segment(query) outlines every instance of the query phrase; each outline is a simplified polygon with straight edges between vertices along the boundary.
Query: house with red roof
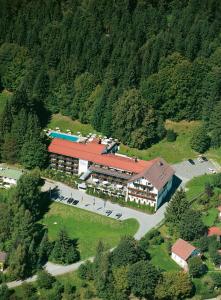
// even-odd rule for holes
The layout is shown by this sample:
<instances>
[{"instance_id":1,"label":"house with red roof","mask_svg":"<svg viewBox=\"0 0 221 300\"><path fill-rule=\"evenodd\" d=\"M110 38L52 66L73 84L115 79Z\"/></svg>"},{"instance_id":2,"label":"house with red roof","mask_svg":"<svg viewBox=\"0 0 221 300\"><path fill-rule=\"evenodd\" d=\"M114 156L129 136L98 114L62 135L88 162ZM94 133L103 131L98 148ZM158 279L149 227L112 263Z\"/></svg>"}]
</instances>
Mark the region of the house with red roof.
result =
<instances>
[{"instance_id":1,"label":"house with red roof","mask_svg":"<svg viewBox=\"0 0 221 300\"><path fill-rule=\"evenodd\" d=\"M208 237L215 236L217 237L217 241L221 241L221 229L219 227L213 226L214 227L210 227L208 230Z\"/></svg>"},{"instance_id":2,"label":"house with red roof","mask_svg":"<svg viewBox=\"0 0 221 300\"><path fill-rule=\"evenodd\" d=\"M200 255L200 253L198 249L186 241L182 239L178 239L172 247L171 252L171 258L182 268L186 271L188 271L188 259L191 257Z\"/></svg>"},{"instance_id":3,"label":"house with red roof","mask_svg":"<svg viewBox=\"0 0 221 300\"><path fill-rule=\"evenodd\" d=\"M54 138L49 146L48 150L50 154L50 165L52 169L61 171L71 175L79 175L82 180L89 180L93 183L96 189L109 194L114 197L124 197L126 201L132 201L140 204L149 205L157 209L162 203L172 186L174 171L162 158L157 158L152 160L146 161L121 155L116 153L116 146L113 142L109 145L103 144L98 140L94 140L91 142L86 142L82 143L65 140L58 138Z\"/></svg>"}]
</instances>

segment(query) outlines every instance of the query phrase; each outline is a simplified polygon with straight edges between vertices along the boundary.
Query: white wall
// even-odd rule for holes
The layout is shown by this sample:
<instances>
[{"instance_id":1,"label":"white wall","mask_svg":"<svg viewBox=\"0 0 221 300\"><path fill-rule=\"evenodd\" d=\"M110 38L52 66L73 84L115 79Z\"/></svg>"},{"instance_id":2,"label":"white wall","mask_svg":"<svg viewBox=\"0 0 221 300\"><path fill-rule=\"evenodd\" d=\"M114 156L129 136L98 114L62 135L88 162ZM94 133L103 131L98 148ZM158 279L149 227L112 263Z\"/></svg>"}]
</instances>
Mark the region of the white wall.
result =
<instances>
[{"instance_id":1,"label":"white wall","mask_svg":"<svg viewBox=\"0 0 221 300\"><path fill-rule=\"evenodd\" d=\"M88 171L88 161L79 159L78 176L79 175Z\"/></svg>"},{"instance_id":2,"label":"white wall","mask_svg":"<svg viewBox=\"0 0 221 300\"><path fill-rule=\"evenodd\" d=\"M139 178L133 182L129 182L127 185L128 188L136 188L138 187L134 186L134 183L140 184L152 188L151 193L158 195L158 190L154 187L153 186L147 179L143 178ZM128 189L127 192L126 201L130 201L138 203L143 204L149 205L153 207L156 205L156 201L149 200L147 199L142 199L144 198L128 195ZM157 199L157 196L154 198Z\"/></svg>"},{"instance_id":3,"label":"white wall","mask_svg":"<svg viewBox=\"0 0 221 300\"><path fill-rule=\"evenodd\" d=\"M172 251L171 257L180 267L186 270L188 270L188 266L187 262L173 252Z\"/></svg>"}]
</instances>

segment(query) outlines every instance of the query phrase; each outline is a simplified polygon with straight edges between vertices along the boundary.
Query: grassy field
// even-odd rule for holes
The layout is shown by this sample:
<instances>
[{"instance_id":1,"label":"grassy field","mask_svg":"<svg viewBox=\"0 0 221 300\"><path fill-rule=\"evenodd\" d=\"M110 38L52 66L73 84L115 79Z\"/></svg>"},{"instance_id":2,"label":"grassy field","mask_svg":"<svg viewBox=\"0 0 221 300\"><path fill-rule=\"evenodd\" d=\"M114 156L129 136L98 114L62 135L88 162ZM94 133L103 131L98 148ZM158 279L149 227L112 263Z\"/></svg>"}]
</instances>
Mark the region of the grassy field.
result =
<instances>
[{"instance_id":1,"label":"grassy field","mask_svg":"<svg viewBox=\"0 0 221 300\"><path fill-rule=\"evenodd\" d=\"M194 198L195 197L204 191L205 187L205 184L210 182L212 178L214 175L210 174L212 175L204 175L196 177L195 177L187 183L186 187L187 189L187 198L190 199Z\"/></svg>"},{"instance_id":2,"label":"grassy field","mask_svg":"<svg viewBox=\"0 0 221 300\"><path fill-rule=\"evenodd\" d=\"M58 233L61 228L65 228L71 237L71 238L78 239L79 248L81 255L82 259L88 258L95 254L96 247L99 240L103 240L110 248L116 245L120 241L121 236L128 235L134 235L138 229L139 225L138 225L137 221L132 219L121 222L112 219L107 217L102 216L79 209L62 204L58 203L53 203L50 208L49 212L43 217L42 223L48 227L49 233L49 237L52 241L56 238Z\"/></svg>"},{"instance_id":3,"label":"grassy field","mask_svg":"<svg viewBox=\"0 0 221 300\"><path fill-rule=\"evenodd\" d=\"M216 223L218 215L218 211L217 208L213 207L215 208L210 208L207 212L207 214L202 216L203 222L206 226L210 227L214 225Z\"/></svg>"},{"instance_id":4,"label":"grassy field","mask_svg":"<svg viewBox=\"0 0 221 300\"><path fill-rule=\"evenodd\" d=\"M209 149L209 150L206 154L207 157L217 162L221 165L221 147L217 149Z\"/></svg>"},{"instance_id":5,"label":"grassy field","mask_svg":"<svg viewBox=\"0 0 221 300\"><path fill-rule=\"evenodd\" d=\"M175 271L180 270L179 266L171 259L167 251L165 242L160 245L153 245L148 248L148 252L150 253L151 257L151 261L153 264L154 265L166 271Z\"/></svg>"},{"instance_id":6,"label":"grassy field","mask_svg":"<svg viewBox=\"0 0 221 300\"><path fill-rule=\"evenodd\" d=\"M90 133L96 133L96 132L92 127L90 124L83 124L76 120L72 120L70 117L64 116L60 114L56 114L54 115L53 115L50 122L47 127L53 129L54 129L57 127L59 127L61 131L66 132L67 129L72 130L70 131L74 134L77 134L77 132L81 132L83 136L84 135L88 135Z\"/></svg>"},{"instance_id":7,"label":"grassy field","mask_svg":"<svg viewBox=\"0 0 221 300\"><path fill-rule=\"evenodd\" d=\"M192 135L193 130L199 125L199 122L194 121L190 122L184 121L179 122L166 121L166 129L172 129L178 134L177 138L175 142L169 142L165 139L156 144L149 148L144 150L140 150L123 145L121 146L120 151L123 155L124 154L131 156L135 156L142 159L152 159L158 156L163 158L170 163L176 163L186 159L196 157L197 153L191 149L190 144L189 146L189 141Z\"/></svg>"},{"instance_id":8,"label":"grassy field","mask_svg":"<svg viewBox=\"0 0 221 300\"><path fill-rule=\"evenodd\" d=\"M10 99L11 95L11 93L5 90L4 91L0 93L0 114L1 114L4 108L4 106L7 100Z\"/></svg>"}]
</instances>

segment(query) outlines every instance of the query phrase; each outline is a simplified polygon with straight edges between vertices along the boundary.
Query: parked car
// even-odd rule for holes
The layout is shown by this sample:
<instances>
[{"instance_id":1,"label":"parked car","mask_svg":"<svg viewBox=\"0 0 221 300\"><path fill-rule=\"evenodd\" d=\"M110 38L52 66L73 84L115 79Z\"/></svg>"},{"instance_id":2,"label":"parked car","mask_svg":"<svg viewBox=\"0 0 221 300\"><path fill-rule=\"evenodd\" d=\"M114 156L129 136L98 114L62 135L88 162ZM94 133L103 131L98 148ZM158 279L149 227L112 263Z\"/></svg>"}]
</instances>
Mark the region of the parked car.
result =
<instances>
[{"instance_id":1,"label":"parked car","mask_svg":"<svg viewBox=\"0 0 221 300\"><path fill-rule=\"evenodd\" d=\"M195 165L195 163L192 159L188 159L188 162L193 165Z\"/></svg>"},{"instance_id":2,"label":"parked car","mask_svg":"<svg viewBox=\"0 0 221 300\"><path fill-rule=\"evenodd\" d=\"M117 213L116 216L117 220L118 219L123 216L122 215L121 213Z\"/></svg>"},{"instance_id":3,"label":"parked car","mask_svg":"<svg viewBox=\"0 0 221 300\"><path fill-rule=\"evenodd\" d=\"M213 174L216 174L216 170L215 170L212 168L208 168L209 172Z\"/></svg>"},{"instance_id":4,"label":"parked car","mask_svg":"<svg viewBox=\"0 0 221 300\"><path fill-rule=\"evenodd\" d=\"M108 216L113 213L112 212L111 210L107 210L106 213L107 217Z\"/></svg>"},{"instance_id":5,"label":"parked car","mask_svg":"<svg viewBox=\"0 0 221 300\"><path fill-rule=\"evenodd\" d=\"M80 202L78 200L74 200L72 203L74 205L76 205Z\"/></svg>"},{"instance_id":6,"label":"parked car","mask_svg":"<svg viewBox=\"0 0 221 300\"><path fill-rule=\"evenodd\" d=\"M71 201L75 200L73 198L69 198L67 201L68 204L69 202L69 204L73 202Z\"/></svg>"},{"instance_id":7,"label":"parked car","mask_svg":"<svg viewBox=\"0 0 221 300\"><path fill-rule=\"evenodd\" d=\"M208 161L208 160L205 156L199 155L197 159L200 163Z\"/></svg>"}]
</instances>

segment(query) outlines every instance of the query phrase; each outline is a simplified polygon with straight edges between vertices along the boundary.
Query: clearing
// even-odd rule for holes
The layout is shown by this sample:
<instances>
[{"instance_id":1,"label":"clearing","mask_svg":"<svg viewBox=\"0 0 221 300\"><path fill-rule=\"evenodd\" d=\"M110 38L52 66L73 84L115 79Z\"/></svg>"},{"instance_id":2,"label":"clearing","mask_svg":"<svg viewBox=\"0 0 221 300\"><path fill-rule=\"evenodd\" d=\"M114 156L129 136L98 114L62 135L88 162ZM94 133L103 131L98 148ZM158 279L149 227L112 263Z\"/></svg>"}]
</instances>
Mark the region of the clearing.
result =
<instances>
[{"instance_id":1,"label":"clearing","mask_svg":"<svg viewBox=\"0 0 221 300\"><path fill-rule=\"evenodd\" d=\"M82 210L78 208L71 207L67 205L58 203L52 203L49 212L45 214L43 218L42 223L48 227L49 239L55 240L60 229L65 228L72 239L77 239L81 256L81 259L89 258L95 254L96 247L100 239L107 244L110 248L116 246L122 236L127 235L134 235L138 229L139 225L137 221L133 219L129 219L123 222L119 221L103 216Z\"/></svg>"},{"instance_id":2,"label":"clearing","mask_svg":"<svg viewBox=\"0 0 221 300\"><path fill-rule=\"evenodd\" d=\"M59 127L62 132L66 132L67 129L72 130L70 131L74 134L77 134L77 132L82 132L80 133L84 136L89 134L90 133L97 133L92 127L90 124L83 124L81 123L77 120L72 120L70 117L64 116L60 114L54 114L52 117L50 122L47 127L53 129L54 129L57 127Z\"/></svg>"}]
</instances>

